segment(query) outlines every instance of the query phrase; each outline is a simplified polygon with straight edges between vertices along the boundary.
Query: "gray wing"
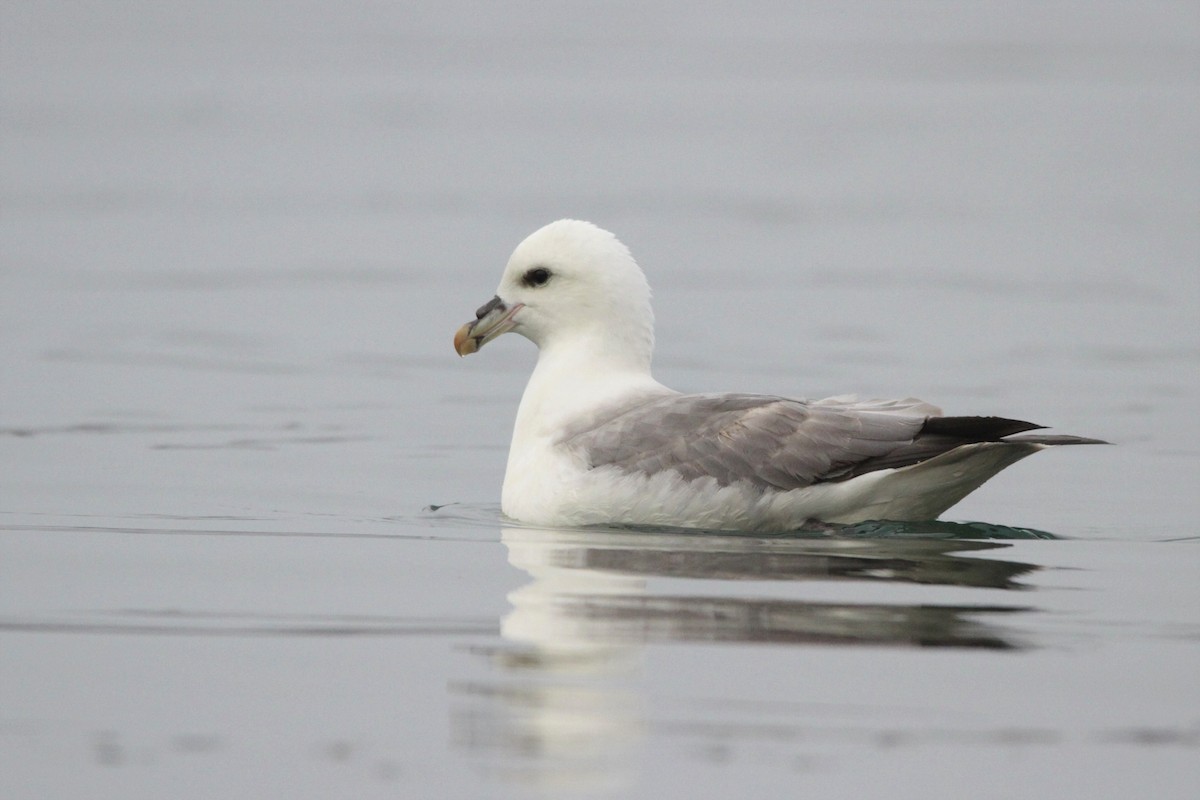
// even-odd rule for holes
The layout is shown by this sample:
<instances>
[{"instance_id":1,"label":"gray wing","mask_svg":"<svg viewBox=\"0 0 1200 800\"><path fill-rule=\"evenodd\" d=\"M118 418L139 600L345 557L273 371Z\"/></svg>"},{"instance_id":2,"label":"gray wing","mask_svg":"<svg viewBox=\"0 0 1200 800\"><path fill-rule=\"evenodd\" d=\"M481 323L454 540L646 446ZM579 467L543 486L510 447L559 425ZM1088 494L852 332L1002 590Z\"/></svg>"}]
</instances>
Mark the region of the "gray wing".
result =
<instances>
[{"instance_id":1,"label":"gray wing","mask_svg":"<svg viewBox=\"0 0 1200 800\"><path fill-rule=\"evenodd\" d=\"M626 472L651 475L666 470L676 470L685 481L712 476L721 487L744 480L761 488L790 490L825 481L842 480L867 471L913 463L964 443L957 436L952 446L921 447L920 458L906 459L904 451L913 449L928 419L939 410L915 400L886 403L857 403L844 398L807 402L772 396L737 394L703 394L658 397L604 413L568 431L560 443L578 449L592 467L611 466Z\"/></svg>"}]
</instances>

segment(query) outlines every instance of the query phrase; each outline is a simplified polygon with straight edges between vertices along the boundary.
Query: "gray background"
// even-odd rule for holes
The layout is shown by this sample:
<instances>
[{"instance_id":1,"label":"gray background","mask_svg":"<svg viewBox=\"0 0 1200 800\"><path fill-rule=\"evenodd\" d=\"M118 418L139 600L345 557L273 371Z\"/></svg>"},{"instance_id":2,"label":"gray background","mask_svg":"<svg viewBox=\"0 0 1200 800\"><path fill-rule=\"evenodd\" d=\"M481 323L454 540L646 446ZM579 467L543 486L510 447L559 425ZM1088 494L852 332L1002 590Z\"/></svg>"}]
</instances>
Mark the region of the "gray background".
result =
<instances>
[{"instance_id":1,"label":"gray background","mask_svg":"<svg viewBox=\"0 0 1200 800\"><path fill-rule=\"evenodd\" d=\"M8 3L0 11L0 781L4 797L527 796L717 797L762 795L1189 796L1198 779L1197 402L1200 398L1200 13L1194 3L421 4ZM503 527L497 505L511 420L535 354L514 336L465 361L454 357L450 336L492 293L510 249L532 229L563 215L589 219L618 233L646 269L656 293L659 379L679 389L922 397L954 413L1006 414L1119 444L1043 454L1008 470L946 516L1050 531L1062 537L961 554L905 544L579 536ZM1021 574L1013 585L978 575L980 559ZM772 548L807 565L793 572L763 565ZM688 570L664 566L661 552L687 555ZM870 558L877 568L844 570L847 556Z\"/></svg>"}]
</instances>

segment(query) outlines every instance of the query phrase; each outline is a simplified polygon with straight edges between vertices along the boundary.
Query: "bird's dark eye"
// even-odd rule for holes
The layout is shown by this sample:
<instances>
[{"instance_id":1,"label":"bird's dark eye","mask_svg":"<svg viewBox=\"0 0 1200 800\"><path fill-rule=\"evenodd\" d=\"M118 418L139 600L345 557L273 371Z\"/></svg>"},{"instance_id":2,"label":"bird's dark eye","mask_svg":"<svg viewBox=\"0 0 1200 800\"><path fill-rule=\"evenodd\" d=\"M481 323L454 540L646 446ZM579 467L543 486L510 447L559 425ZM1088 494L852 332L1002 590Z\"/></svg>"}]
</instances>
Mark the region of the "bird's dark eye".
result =
<instances>
[{"instance_id":1,"label":"bird's dark eye","mask_svg":"<svg viewBox=\"0 0 1200 800\"><path fill-rule=\"evenodd\" d=\"M528 270L522 278L522 282L525 286L534 287L545 285L549 280L552 274L550 270L544 267L535 267Z\"/></svg>"}]
</instances>

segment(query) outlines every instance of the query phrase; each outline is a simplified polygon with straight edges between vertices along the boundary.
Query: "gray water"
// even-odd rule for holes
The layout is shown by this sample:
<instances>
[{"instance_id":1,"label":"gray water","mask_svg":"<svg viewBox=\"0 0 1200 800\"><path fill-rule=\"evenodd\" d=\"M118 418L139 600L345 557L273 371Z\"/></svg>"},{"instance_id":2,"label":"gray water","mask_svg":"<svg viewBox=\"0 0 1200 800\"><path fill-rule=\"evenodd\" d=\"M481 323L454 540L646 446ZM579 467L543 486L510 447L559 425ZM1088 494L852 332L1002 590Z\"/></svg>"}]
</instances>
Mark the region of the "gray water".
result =
<instances>
[{"instance_id":1,"label":"gray water","mask_svg":"<svg viewBox=\"0 0 1200 800\"><path fill-rule=\"evenodd\" d=\"M1200 15L1194 3L898 3L657 6L642 4L350 4L3 4L0 19L0 793L4 798L518 797L1194 797L1200 774L1200 424ZM1117 444L1043 453L1010 469L946 514L950 524L775 537L527 529L504 522L497 506L511 421L535 353L513 336L466 360L453 355L452 332L491 296L510 249L532 229L562 215L587 218L618 232L645 267L657 294L659 379L681 390L922 397L954 413L1006 414Z\"/></svg>"}]
</instances>

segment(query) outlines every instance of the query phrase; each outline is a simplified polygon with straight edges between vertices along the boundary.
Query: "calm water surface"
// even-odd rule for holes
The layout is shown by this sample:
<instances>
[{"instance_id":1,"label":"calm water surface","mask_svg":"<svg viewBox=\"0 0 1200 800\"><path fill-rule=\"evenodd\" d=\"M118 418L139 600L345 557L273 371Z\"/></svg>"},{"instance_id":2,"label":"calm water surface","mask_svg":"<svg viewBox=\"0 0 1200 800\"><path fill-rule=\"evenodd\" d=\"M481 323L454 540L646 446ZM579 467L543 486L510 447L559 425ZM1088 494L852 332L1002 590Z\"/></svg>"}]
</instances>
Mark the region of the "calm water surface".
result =
<instances>
[{"instance_id":1,"label":"calm water surface","mask_svg":"<svg viewBox=\"0 0 1200 800\"><path fill-rule=\"evenodd\" d=\"M554 9L292 5L286 15L230 3L201 9L4 6L0 103L0 792L5 798L306 797L1193 797L1200 778L1200 424L1200 192L1200 19L1192 5L1017 4L985 12L914 3L679 13L636 5ZM659 379L680 389L923 397L955 413L1005 413L1118 444L1043 453L1002 474L935 524L758 537L645 531L528 529L504 521L497 506L510 426L534 351L515 337L462 361L451 350L452 331L491 295L510 248L539 224L571 214L611 227L635 250L657 292Z\"/></svg>"}]
</instances>

